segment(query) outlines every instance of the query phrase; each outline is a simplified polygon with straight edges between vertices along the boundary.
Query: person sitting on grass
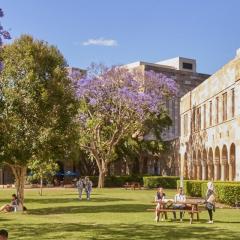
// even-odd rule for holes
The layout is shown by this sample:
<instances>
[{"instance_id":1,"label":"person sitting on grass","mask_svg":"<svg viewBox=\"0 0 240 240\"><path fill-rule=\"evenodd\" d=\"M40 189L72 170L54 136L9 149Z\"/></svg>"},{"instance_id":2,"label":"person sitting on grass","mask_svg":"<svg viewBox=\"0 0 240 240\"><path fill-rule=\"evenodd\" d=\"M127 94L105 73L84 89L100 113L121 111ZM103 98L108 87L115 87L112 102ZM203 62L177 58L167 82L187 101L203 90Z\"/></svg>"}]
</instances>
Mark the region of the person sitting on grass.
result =
<instances>
[{"instance_id":1,"label":"person sitting on grass","mask_svg":"<svg viewBox=\"0 0 240 240\"><path fill-rule=\"evenodd\" d=\"M0 232L0 240L7 240L8 238L8 231L4 229L1 229Z\"/></svg>"},{"instance_id":2,"label":"person sitting on grass","mask_svg":"<svg viewBox=\"0 0 240 240\"><path fill-rule=\"evenodd\" d=\"M185 209L185 205L184 203L186 202L186 198L183 192L183 188L181 186L178 190L178 192L175 196L174 200L173 209L178 209L183 210ZM184 221L183 220L182 217L183 219L183 211L180 211L180 222ZM173 212L174 220L176 220L176 212Z\"/></svg>"},{"instance_id":3,"label":"person sitting on grass","mask_svg":"<svg viewBox=\"0 0 240 240\"><path fill-rule=\"evenodd\" d=\"M11 212L15 211L18 207L19 205L19 201L17 196L15 195L17 194L12 194L12 199L10 204L3 205L0 209L0 212Z\"/></svg>"},{"instance_id":4,"label":"person sitting on grass","mask_svg":"<svg viewBox=\"0 0 240 240\"><path fill-rule=\"evenodd\" d=\"M213 224L213 211L215 211L215 200L214 191L214 187L212 182L208 182L207 184L208 190L207 188L206 198L206 202L205 200L206 206L206 208L208 212L209 216L209 221L206 223Z\"/></svg>"},{"instance_id":5,"label":"person sitting on grass","mask_svg":"<svg viewBox=\"0 0 240 240\"><path fill-rule=\"evenodd\" d=\"M164 208L164 204L163 204L166 194L164 192L162 187L160 187L160 189L159 187L155 197L155 201L157 204L156 208L156 212L155 221L158 222L160 217L160 213L160 209L163 209ZM161 215L162 215L161 217L161 221L163 221L163 212ZM166 212L165 214L165 220L166 218Z\"/></svg>"}]
</instances>

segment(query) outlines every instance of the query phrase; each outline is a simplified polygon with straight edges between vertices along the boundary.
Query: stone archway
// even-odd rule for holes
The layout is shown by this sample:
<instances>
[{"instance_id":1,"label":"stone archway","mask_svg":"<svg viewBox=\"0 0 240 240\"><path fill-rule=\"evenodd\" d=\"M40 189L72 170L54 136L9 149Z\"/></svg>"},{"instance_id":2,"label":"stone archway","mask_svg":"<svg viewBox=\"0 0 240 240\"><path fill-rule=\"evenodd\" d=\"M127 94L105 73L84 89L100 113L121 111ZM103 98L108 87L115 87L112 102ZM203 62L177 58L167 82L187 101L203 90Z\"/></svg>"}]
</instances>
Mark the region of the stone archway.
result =
<instances>
[{"instance_id":1,"label":"stone archway","mask_svg":"<svg viewBox=\"0 0 240 240\"><path fill-rule=\"evenodd\" d=\"M229 174L228 156L228 152L227 147L225 144L222 149L221 164L221 180L224 181L228 180L229 178L228 174Z\"/></svg>"},{"instance_id":2,"label":"stone archway","mask_svg":"<svg viewBox=\"0 0 240 240\"><path fill-rule=\"evenodd\" d=\"M213 156L213 152L212 148L209 148L208 155L207 167L208 169L208 175L207 177L209 180L213 180L214 178L214 171Z\"/></svg>"},{"instance_id":3,"label":"stone archway","mask_svg":"<svg viewBox=\"0 0 240 240\"><path fill-rule=\"evenodd\" d=\"M205 148L203 151L202 159L202 163L201 161L202 165L202 180L206 180L208 178L208 174L207 161L207 152Z\"/></svg>"},{"instance_id":4,"label":"stone archway","mask_svg":"<svg viewBox=\"0 0 240 240\"><path fill-rule=\"evenodd\" d=\"M220 152L219 147L216 147L215 150L214 165L214 180L219 180L221 179L221 175L220 162Z\"/></svg>"},{"instance_id":5,"label":"stone archway","mask_svg":"<svg viewBox=\"0 0 240 240\"><path fill-rule=\"evenodd\" d=\"M234 143L232 143L230 147L230 151L229 164L229 181L234 181L236 176L236 148Z\"/></svg>"}]
</instances>

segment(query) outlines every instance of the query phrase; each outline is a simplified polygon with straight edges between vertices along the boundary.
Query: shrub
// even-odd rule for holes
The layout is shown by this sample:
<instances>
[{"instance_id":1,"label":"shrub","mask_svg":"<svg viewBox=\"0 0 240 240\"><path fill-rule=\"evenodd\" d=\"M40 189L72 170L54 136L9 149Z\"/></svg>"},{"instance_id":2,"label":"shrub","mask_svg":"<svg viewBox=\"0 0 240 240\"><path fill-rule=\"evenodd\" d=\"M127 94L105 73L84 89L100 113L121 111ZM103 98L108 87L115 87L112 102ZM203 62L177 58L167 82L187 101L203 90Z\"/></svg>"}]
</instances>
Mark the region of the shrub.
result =
<instances>
[{"instance_id":1,"label":"shrub","mask_svg":"<svg viewBox=\"0 0 240 240\"><path fill-rule=\"evenodd\" d=\"M179 177L173 176L149 176L147 177L143 177L143 179L144 187L149 188L155 188L159 187L170 188L177 188L177 180L179 180Z\"/></svg>"},{"instance_id":2,"label":"shrub","mask_svg":"<svg viewBox=\"0 0 240 240\"><path fill-rule=\"evenodd\" d=\"M127 175L128 176L106 176L105 179L105 187L123 187L123 185L127 182L139 182L142 186L143 182L143 177L139 175L133 176L135 175L131 176ZM98 184L98 176L90 176L90 180L93 182L93 186L96 187Z\"/></svg>"},{"instance_id":3,"label":"shrub","mask_svg":"<svg viewBox=\"0 0 240 240\"><path fill-rule=\"evenodd\" d=\"M107 176L105 180L105 186L108 187L121 187L127 182L140 182L138 183L143 184L143 177L141 176L136 176L132 175L134 176Z\"/></svg>"}]
</instances>

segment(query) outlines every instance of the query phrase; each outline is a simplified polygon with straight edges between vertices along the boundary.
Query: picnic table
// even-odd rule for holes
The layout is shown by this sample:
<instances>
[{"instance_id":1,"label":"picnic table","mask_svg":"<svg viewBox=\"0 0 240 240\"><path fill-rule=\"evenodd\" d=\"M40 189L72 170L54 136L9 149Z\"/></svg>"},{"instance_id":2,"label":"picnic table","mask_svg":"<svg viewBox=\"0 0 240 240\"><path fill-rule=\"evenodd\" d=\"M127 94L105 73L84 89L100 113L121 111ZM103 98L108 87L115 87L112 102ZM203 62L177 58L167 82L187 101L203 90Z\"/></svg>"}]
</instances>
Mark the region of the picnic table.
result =
<instances>
[{"instance_id":1,"label":"picnic table","mask_svg":"<svg viewBox=\"0 0 240 240\"><path fill-rule=\"evenodd\" d=\"M126 182L123 187L125 188L125 190L129 189L133 190L137 189L141 189L141 186L139 182Z\"/></svg>"},{"instance_id":2,"label":"picnic table","mask_svg":"<svg viewBox=\"0 0 240 240\"><path fill-rule=\"evenodd\" d=\"M198 222L199 220L199 213L202 211L199 209L199 205L201 205L201 203L196 201L188 200L184 202L174 202L173 200L169 199L165 201L157 201L153 203L158 204L160 204L161 205L159 209L157 210L159 214L164 213L166 218L167 211L168 212L187 212L190 216L190 223L191 225L194 219L194 215L196 215L196 218ZM180 204L184 205L184 209L176 209L172 208L173 203L174 204ZM153 210L156 211L156 209L147 209L151 211Z\"/></svg>"}]
</instances>

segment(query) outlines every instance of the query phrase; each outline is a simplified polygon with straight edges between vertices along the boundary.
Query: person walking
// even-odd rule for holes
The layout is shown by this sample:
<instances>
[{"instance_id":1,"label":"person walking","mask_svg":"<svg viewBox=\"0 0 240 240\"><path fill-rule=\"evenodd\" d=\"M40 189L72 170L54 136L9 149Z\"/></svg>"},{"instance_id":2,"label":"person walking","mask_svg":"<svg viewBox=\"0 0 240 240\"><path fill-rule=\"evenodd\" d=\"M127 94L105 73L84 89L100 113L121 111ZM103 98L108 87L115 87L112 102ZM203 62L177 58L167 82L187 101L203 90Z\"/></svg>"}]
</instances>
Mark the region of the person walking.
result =
<instances>
[{"instance_id":1,"label":"person walking","mask_svg":"<svg viewBox=\"0 0 240 240\"><path fill-rule=\"evenodd\" d=\"M84 185L84 180L83 179L79 177L78 181L76 182L76 186L78 190L79 198L79 200L82 200L82 193L85 186Z\"/></svg>"},{"instance_id":2,"label":"person walking","mask_svg":"<svg viewBox=\"0 0 240 240\"><path fill-rule=\"evenodd\" d=\"M208 182L207 185L206 199L205 204L206 202L206 208L208 212L209 216L209 221L206 223L213 224L213 212L215 212L215 200L214 191L214 187L212 182Z\"/></svg>"},{"instance_id":3,"label":"person walking","mask_svg":"<svg viewBox=\"0 0 240 240\"><path fill-rule=\"evenodd\" d=\"M87 200L90 200L90 198L92 190L92 181L88 178L90 177L85 177L85 191L87 196Z\"/></svg>"}]
</instances>

